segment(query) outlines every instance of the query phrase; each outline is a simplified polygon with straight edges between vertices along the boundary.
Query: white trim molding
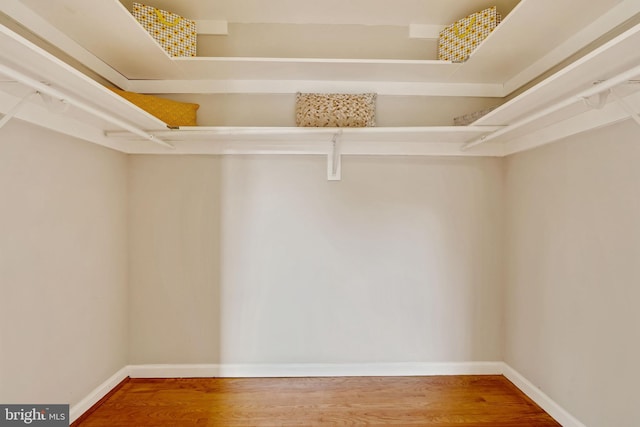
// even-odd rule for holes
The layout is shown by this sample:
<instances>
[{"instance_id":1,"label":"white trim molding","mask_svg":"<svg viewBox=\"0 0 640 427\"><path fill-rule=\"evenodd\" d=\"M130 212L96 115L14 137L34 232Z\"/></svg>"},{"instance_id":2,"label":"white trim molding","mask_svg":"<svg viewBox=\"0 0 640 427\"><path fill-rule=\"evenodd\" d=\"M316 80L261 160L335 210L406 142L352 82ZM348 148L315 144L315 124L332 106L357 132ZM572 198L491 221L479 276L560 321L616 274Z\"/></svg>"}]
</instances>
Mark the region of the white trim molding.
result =
<instances>
[{"instance_id":1,"label":"white trim molding","mask_svg":"<svg viewBox=\"0 0 640 427\"><path fill-rule=\"evenodd\" d=\"M587 427L562 407L535 385L506 363L503 363L503 375L546 412L564 427Z\"/></svg>"},{"instance_id":2,"label":"white trim molding","mask_svg":"<svg viewBox=\"0 0 640 427\"><path fill-rule=\"evenodd\" d=\"M450 363L374 363L352 364L317 364L313 363L293 364L198 364L172 365L134 365L129 367L129 375L133 378L173 378L224 377L317 377L340 376L423 376L446 375L502 375L502 362L452 362Z\"/></svg>"},{"instance_id":3,"label":"white trim molding","mask_svg":"<svg viewBox=\"0 0 640 427\"><path fill-rule=\"evenodd\" d=\"M440 32L448 25L440 24L442 25L420 24L409 24L409 38L414 39L438 39Z\"/></svg>"},{"instance_id":4,"label":"white trim molding","mask_svg":"<svg viewBox=\"0 0 640 427\"><path fill-rule=\"evenodd\" d=\"M75 421L110 392L119 384L129 376L129 366L125 366L101 384L87 395L86 397L76 404L70 407L70 424Z\"/></svg>"},{"instance_id":5,"label":"white trim molding","mask_svg":"<svg viewBox=\"0 0 640 427\"><path fill-rule=\"evenodd\" d=\"M148 94L180 94L187 93L210 94L287 94L292 95L298 92L309 92L330 93L334 92L347 93L373 92L381 96L432 96L455 97L483 97L500 98L506 95L502 83L473 83L438 81L403 81L399 79L381 80L324 80L292 79L284 80L275 78L271 79L262 79L250 78L246 79L202 78L189 80L179 79L152 80L132 79L127 82L127 90ZM356 62L356 65L362 68L374 68L376 63ZM420 67L424 64L400 63L398 67ZM310 69L315 63L308 60L299 62ZM232 67L237 65L218 59L222 66ZM455 66L460 64L432 64L433 67ZM348 65L338 63L328 63L335 67ZM372 71L365 70L362 75L373 75ZM187 60L175 60L179 63L190 64ZM266 64L277 64L275 59ZM261 64L257 58L254 63ZM190 62L198 62L194 58ZM447 80L446 76L439 80ZM199 62L205 63L206 58ZM207 60L213 62L216 58ZM238 63L243 64L239 58Z\"/></svg>"},{"instance_id":6,"label":"white trim molding","mask_svg":"<svg viewBox=\"0 0 640 427\"><path fill-rule=\"evenodd\" d=\"M196 20L196 30L198 34L203 35L228 35L228 22L221 20Z\"/></svg>"}]
</instances>

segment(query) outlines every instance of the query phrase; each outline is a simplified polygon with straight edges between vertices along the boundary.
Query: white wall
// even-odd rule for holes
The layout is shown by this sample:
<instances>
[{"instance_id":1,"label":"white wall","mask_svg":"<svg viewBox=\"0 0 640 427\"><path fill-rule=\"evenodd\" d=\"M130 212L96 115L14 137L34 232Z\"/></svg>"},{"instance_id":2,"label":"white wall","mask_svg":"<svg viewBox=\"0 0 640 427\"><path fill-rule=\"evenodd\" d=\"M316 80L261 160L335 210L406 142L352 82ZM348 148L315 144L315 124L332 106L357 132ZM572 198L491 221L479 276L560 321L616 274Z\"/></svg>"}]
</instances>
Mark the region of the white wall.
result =
<instances>
[{"instance_id":1,"label":"white wall","mask_svg":"<svg viewBox=\"0 0 640 427\"><path fill-rule=\"evenodd\" d=\"M220 158L208 156L130 156L129 210L130 308L130 364L155 363L212 363L218 361L220 326L220 252Z\"/></svg>"},{"instance_id":2,"label":"white wall","mask_svg":"<svg viewBox=\"0 0 640 427\"><path fill-rule=\"evenodd\" d=\"M505 361L517 370L589 427L634 427L640 425L640 416L637 412L640 350L640 226L640 147L637 124L627 122L574 137L559 143L509 157L507 161L507 265L506 322Z\"/></svg>"},{"instance_id":3,"label":"white wall","mask_svg":"<svg viewBox=\"0 0 640 427\"><path fill-rule=\"evenodd\" d=\"M112 151L14 121L0 131L0 291L0 402L76 402L127 363L330 363L504 360L588 426L635 426L636 385L640 380L640 315L635 304L640 298L640 197L640 147L635 124L626 122L507 158L505 179L501 159L461 158L344 157L342 182L326 182L326 161L319 157L126 156ZM502 280L503 266L506 272L506 290Z\"/></svg>"},{"instance_id":4,"label":"white wall","mask_svg":"<svg viewBox=\"0 0 640 427\"><path fill-rule=\"evenodd\" d=\"M355 25L285 24L229 23L228 27L229 34L223 37L200 35L197 40L198 56L207 57L250 57L299 58L392 59L413 60L432 60L438 57L437 39L409 39L409 30L407 25Z\"/></svg>"},{"instance_id":5,"label":"white wall","mask_svg":"<svg viewBox=\"0 0 640 427\"><path fill-rule=\"evenodd\" d=\"M127 278L126 201L127 165L125 155L98 146L79 141L12 120L0 132L0 403L76 403L126 364L127 308L126 282Z\"/></svg>"},{"instance_id":6,"label":"white wall","mask_svg":"<svg viewBox=\"0 0 640 427\"><path fill-rule=\"evenodd\" d=\"M295 94L159 94L160 96L182 102L199 103L198 115L198 126L295 126ZM378 95L376 101L376 125L382 127L407 126L453 126L454 118L460 116L499 105L501 101L495 98L435 96L402 96Z\"/></svg>"},{"instance_id":7,"label":"white wall","mask_svg":"<svg viewBox=\"0 0 640 427\"><path fill-rule=\"evenodd\" d=\"M132 156L131 161L131 355L131 363L309 363L501 360L502 316L502 163L499 159L461 158L405 158L345 157L342 182L326 181L326 159L319 157L190 157Z\"/></svg>"}]
</instances>

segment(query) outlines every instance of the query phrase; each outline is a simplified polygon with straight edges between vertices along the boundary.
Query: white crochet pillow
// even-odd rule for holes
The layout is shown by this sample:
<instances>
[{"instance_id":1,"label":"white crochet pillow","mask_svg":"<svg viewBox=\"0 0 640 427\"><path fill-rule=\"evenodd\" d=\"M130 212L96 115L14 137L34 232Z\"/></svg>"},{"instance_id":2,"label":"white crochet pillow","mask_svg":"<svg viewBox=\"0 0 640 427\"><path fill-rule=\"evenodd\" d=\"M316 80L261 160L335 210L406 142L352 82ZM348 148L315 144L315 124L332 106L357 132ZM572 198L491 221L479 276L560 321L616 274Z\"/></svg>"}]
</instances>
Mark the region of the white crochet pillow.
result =
<instances>
[{"instance_id":1,"label":"white crochet pillow","mask_svg":"<svg viewBox=\"0 0 640 427\"><path fill-rule=\"evenodd\" d=\"M338 94L296 93L296 125L302 127L375 127L376 93L358 94Z\"/></svg>"}]
</instances>

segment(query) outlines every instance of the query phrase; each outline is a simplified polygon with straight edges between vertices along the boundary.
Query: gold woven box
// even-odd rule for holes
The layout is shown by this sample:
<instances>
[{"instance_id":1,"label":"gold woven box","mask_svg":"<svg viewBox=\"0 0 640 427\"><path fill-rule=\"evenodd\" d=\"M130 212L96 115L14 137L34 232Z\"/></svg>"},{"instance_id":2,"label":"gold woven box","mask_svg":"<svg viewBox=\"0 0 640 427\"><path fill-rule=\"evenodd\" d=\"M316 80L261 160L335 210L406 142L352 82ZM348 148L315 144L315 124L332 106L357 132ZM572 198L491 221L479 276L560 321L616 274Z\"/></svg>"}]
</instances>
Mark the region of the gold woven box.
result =
<instances>
[{"instance_id":1,"label":"gold woven box","mask_svg":"<svg viewBox=\"0 0 640 427\"><path fill-rule=\"evenodd\" d=\"M470 15L444 28L439 34L438 51L438 59L443 60L457 62L463 62L467 60L471 54L480 44L497 26L501 21L502 17L495 6Z\"/></svg>"},{"instance_id":2,"label":"gold woven box","mask_svg":"<svg viewBox=\"0 0 640 427\"><path fill-rule=\"evenodd\" d=\"M196 56L196 44L197 34L195 21L189 20L177 14L134 2L133 5L132 14L136 19L164 49L170 56L179 57L191 57Z\"/></svg>"}]
</instances>

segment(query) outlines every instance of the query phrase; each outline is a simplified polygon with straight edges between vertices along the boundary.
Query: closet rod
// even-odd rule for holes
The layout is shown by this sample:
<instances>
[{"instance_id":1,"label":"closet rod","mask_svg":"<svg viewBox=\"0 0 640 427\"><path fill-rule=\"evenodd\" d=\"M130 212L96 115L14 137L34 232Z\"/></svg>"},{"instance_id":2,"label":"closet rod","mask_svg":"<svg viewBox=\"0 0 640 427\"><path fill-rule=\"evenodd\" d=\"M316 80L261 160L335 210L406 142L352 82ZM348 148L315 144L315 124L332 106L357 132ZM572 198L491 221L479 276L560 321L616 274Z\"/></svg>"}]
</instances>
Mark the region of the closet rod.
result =
<instances>
[{"instance_id":1,"label":"closet rod","mask_svg":"<svg viewBox=\"0 0 640 427\"><path fill-rule=\"evenodd\" d=\"M10 78L41 93L63 101L99 118L139 136L168 148L174 149L175 147L171 144L162 140L155 136L112 115L98 109L84 102L66 94L44 83L34 79L5 65L0 62L0 74Z\"/></svg>"},{"instance_id":2,"label":"closet rod","mask_svg":"<svg viewBox=\"0 0 640 427\"><path fill-rule=\"evenodd\" d=\"M502 128L494 132L476 139L464 145L461 149L464 151L494 139L498 137L521 127L534 121L575 103L608 90L625 82L633 79L640 75L640 64L611 78L603 81L598 82L591 87L569 98L550 106Z\"/></svg>"}]
</instances>

